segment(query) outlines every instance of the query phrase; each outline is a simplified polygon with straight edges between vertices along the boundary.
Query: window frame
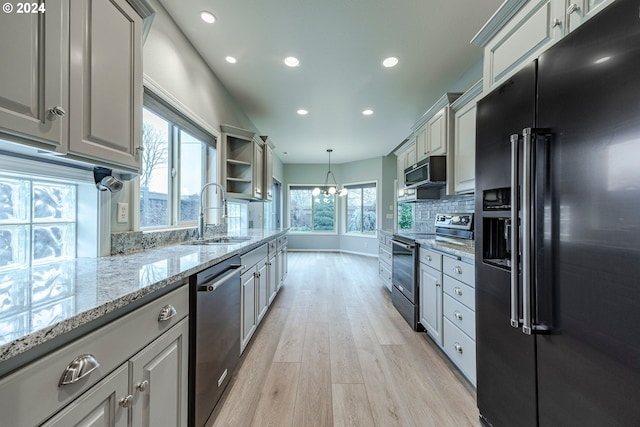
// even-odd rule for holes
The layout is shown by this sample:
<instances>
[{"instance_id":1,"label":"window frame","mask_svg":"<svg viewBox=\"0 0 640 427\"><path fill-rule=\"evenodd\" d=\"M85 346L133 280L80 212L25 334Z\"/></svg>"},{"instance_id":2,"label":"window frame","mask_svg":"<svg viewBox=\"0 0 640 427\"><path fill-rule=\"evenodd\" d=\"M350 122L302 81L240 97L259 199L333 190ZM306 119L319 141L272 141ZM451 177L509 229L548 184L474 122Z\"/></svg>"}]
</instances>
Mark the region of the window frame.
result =
<instances>
[{"instance_id":1,"label":"window frame","mask_svg":"<svg viewBox=\"0 0 640 427\"><path fill-rule=\"evenodd\" d=\"M141 226L140 205L140 179L137 180L135 199L136 203L136 216L134 229L144 231L154 231L187 228L191 228L197 225L197 219L186 221L180 220L181 176L179 168L181 152L181 131L202 142L201 153L201 169L202 173L201 180L203 184L211 181L218 182L218 158L217 143L220 137L219 133L203 124L203 120L194 120L190 118L194 113L182 111L188 110L166 95L160 96L146 86L144 87L143 107L165 120L169 123L168 135L169 139L168 143L167 176L168 184L167 189L168 205L168 224L155 226Z\"/></svg>"},{"instance_id":2,"label":"window frame","mask_svg":"<svg viewBox=\"0 0 640 427\"><path fill-rule=\"evenodd\" d=\"M339 226L338 222L339 218L339 203L337 194L333 194L334 202L334 229L331 231L316 231L312 230L308 231L301 231L291 230L291 193L292 189L307 189L312 190L316 187L322 187L322 184L287 184L287 222L289 230L289 234L312 235L339 235ZM312 225L315 211L312 195L311 207L312 211Z\"/></svg>"},{"instance_id":3,"label":"window frame","mask_svg":"<svg viewBox=\"0 0 640 427\"><path fill-rule=\"evenodd\" d=\"M360 231L349 231L348 228L349 223L348 212L348 193L344 198L344 214L342 215L343 223L343 235L347 236L362 237L368 237L377 238L377 230L379 229L380 207L380 195L378 189L378 181L376 180L365 181L352 183L345 183L343 188L347 188L350 192L352 189L375 188L376 190L376 225L374 230L370 232ZM361 206L361 210L363 210L363 206Z\"/></svg>"}]
</instances>

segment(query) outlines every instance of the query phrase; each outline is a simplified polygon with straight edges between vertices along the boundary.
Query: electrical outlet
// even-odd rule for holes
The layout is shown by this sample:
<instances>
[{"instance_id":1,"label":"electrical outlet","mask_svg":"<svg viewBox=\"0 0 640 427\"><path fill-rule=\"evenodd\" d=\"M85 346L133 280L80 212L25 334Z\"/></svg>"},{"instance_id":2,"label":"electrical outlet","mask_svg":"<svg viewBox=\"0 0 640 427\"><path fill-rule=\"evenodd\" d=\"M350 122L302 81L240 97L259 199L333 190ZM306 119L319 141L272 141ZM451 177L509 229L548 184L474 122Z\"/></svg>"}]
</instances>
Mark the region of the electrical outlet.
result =
<instances>
[{"instance_id":1,"label":"electrical outlet","mask_svg":"<svg viewBox=\"0 0 640 427\"><path fill-rule=\"evenodd\" d=\"M117 202L117 222L120 223L127 223L128 221L128 203L119 202L118 204Z\"/></svg>"}]
</instances>

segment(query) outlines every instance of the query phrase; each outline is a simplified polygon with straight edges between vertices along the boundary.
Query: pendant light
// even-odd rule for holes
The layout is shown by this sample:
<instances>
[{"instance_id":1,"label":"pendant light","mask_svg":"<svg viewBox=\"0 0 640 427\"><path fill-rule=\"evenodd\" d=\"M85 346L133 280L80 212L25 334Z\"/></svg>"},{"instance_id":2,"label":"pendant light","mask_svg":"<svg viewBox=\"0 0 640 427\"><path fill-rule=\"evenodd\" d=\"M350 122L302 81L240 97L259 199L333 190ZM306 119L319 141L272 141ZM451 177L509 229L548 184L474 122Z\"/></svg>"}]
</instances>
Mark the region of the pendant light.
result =
<instances>
[{"instance_id":1,"label":"pendant light","mask_svg":"<svg viewBox=\"0 0 640 427\"><path fill-rule=\"evenodd\" d=\"M318 187L314 188L312 192L312 196L317 196L322 193L326 196L333 195L337 193L340 196L345 196L349 191L345 188L338 190L337 189L338 186L334 175L331 169L330 157L332 149L325 150L329 153L329 158L328 171L326 175L324 185L322 188ZM332 182L333 180L333 185L330 185L329 177L331 176Z\"/></svg>"}]
</instances>

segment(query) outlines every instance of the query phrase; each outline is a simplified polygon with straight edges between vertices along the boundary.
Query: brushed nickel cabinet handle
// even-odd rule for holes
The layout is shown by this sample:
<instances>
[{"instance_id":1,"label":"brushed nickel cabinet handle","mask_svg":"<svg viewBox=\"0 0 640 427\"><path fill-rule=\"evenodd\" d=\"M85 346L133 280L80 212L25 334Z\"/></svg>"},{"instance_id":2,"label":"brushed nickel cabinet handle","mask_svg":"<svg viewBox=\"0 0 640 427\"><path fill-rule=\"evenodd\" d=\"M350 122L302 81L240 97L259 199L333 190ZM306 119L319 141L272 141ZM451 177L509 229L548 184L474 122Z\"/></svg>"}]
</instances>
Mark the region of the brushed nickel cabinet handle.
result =
<instances>
[{"instance_id":1,"label":"brushed nickel cabinet handle","mask_svg":"<svg viewBox=\"0 0 640 427\"><path fill-rule=\"evenodd\" d=\"M460 287L456 287L455 286L454 291L457 295L462 296L462 291Z\"/></svg>"},{"instance_id":2,"label":"brushed nickel cabinet handle","mask_svg":"<svg viewBox=\"0 0 640 427\"><path fill-rule=\"evenodd\" d=\"M64 370L59 381L58 387L60 387L74 383L85 377L99 367L100 365L94 355L90 354L85 354L75 358Z\"/></svg>"},{"instance_id":3,"label":"brushed nickel cabinet handle","mask_svg":"<svg viewBox=\"0 0 640 427\"><path fill-rule=\"evenodd\" d=\"M129 408L131 405L133 400L133 396L131 395L127 395L129 396L124 397L119 400L119 406L123 407L124 408Z\"/></svg>"},{"instance_id":4,"label":"brushed nickel cabinet handle","mask_svg":"<svg viewBox=\"0 0 640 427\"><path fill-rule=\"evenodd\" d=\"M462 315L459 311L455 310L457 311L454 311L454 315L458 320L462 320Z\"/></svg>"},{"instance_id":5,"label":"brushed nickel cabinet handle","mask_svg":"<svg viewBox=\"0 0 640 427\"><path fill-rule=\"evenodd\" d=\"M454 345L454 349L457 350L455 351L461 354L463 353L463 350L462 345L460 345L457 341Z\"/></svg>"},{"instance_id":6,"label":"brushed nickel cabinet handle","mask_svg":"<svg viewBox=\"0 0 640 427\"><path fill-rule=\"evenodd\" d=\"M136 389L141 392L145 392L149 385L149 381L148 380L144 380L136 385Z\"/></svg>"},{"instance_id":7,"label":"brushed nickel cabinet handle","mask_svg":"<svg viewBox=\"0 0 640 427\"><path fill-rule=\"evenodd\" d=\"M166 321L170 319L176 315L177 313L176 309L171 305L169 304L170 305L165 305L160 311L158 318L158 321L161 322Z\"/></svg>"},{"instance_id":8,"label":"brushed nickel cabinet handle","mask_svg":"<svg viewBox=\"0 0 640 427\"><path fill-rule=\"evenodd\" d=\"M51 108L48 110L47 118L49 121L53 121L57 119L58 118L63 118L66 114L65 110L61 107L60 106L56 106Z\"/></svg>"},{"instance_id":9,"label":"brushed nickel cabinet handle","mask_svg":"<svg viewBox=\"0 0 640 427\"><path fill-rule=\"evenodd\" d=\"M462 268L460 266L456 266L456 268L455 266L453 270L454 272L454 273L458 274L462 274Z\"/></svg>"},{"instance_id":10,"label":"brushed nickel cabinet handle","mask_svg":"<svg viewBox=\"0 0 640 427\"><path fill-rule=\"evenodd\" d=\"M567 8L567 15L570 15L575 12L580 10L580 6L578 4L574 3Z\"/></svg>"}]
</instances>

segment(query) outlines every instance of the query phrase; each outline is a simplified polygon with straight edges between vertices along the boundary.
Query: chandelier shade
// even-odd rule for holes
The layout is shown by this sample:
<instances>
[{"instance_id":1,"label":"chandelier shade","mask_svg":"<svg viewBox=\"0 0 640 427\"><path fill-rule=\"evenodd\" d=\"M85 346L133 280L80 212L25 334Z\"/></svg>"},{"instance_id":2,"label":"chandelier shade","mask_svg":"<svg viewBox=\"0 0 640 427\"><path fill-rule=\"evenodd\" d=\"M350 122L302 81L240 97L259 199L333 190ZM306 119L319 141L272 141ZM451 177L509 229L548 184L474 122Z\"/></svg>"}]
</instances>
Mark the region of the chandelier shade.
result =
<instances>
[{"instance_id":1,"label":"chandelier shade","mask_svg":"<svg viewBox=\"0 0 640 427\"><path fill-rule=\"evenodd\" d=\"M321 193L327 196L338 194L338 196L345 196L349 191L345 188L338 189L337 182L333 173L331 170L330 155L333 150L329 149L325 150L329 153L329 157L328 170L325 177L324 185L321 187L317 187L312 190L312 195L317 196L321 194Z\"/></svg>"}]
</instances>

